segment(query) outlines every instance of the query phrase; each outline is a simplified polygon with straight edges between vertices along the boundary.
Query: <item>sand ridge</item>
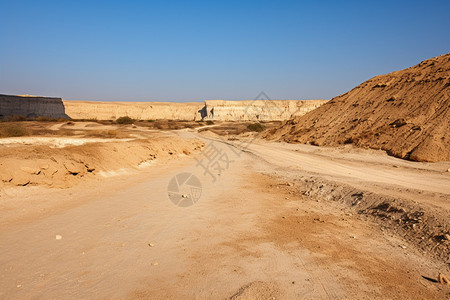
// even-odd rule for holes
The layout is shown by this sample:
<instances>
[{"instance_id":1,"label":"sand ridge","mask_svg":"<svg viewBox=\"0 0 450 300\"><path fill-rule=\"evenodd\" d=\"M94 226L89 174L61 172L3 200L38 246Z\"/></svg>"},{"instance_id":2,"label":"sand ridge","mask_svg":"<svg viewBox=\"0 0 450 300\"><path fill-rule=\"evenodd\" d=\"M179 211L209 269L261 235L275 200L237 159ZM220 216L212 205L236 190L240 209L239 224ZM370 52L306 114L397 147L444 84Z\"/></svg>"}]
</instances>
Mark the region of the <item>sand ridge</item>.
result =
<instances>
[{"instance_id":1,"label":"sand ridge","mask_svg":"<svg viewBox=\"0 0 450 300\"><path fill-rule=\"evenodd\" d=\"M410 68L375 77L359 85L350 91L331 100L327 103L303 116L289 120L277 129L266 134L266 138L296 143L307 143L320 146L333 146L347 144L352 144L360 147L385 150L391 155L402 158L418 161L450 161L450 54L444 55L426 60L417 65Z\"/></svg>"}]
</instances>

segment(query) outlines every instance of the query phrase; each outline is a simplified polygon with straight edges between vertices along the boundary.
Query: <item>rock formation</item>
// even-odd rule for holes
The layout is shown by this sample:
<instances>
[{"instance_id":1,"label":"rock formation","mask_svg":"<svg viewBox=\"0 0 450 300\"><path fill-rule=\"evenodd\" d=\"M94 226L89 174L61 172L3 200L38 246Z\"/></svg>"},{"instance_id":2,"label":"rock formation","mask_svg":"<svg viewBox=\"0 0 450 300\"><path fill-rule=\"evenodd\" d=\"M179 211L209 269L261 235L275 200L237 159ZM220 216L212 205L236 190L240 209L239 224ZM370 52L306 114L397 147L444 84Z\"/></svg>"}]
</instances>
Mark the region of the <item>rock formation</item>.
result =
<instances>
[{"instance_id":1,"label":"rock formation","mask_svg":"<svg viewBox=\"0 0 450 300\"><path fill-rule=\"evenodd\" d=\"M12 116L17 115L33 118L41 116L53 118L112 120L125 116L140 120L153 120L162 119L195 121L203 119L210 120L233 121L263 121L286 120L296 116L300 116L324 104L328 100L248 100L242 101L208 100L204 102L179 103L171 102L108 102L63 100L59 98L55 98L32 96L18 96L0 95L0 117Z\"/></svg>"},{"instance_id":2,"label":"rock formation","mask_svg":"<svg viewBox=\"0 0 450 300\"><path fill-rule=\"evenodd\" d=\"M57 98L33 96L24 96L4 95L0 94L0 118L4 118L8 116L24 116L28 118L35 118L40 116L52 118L69 118L65 113L65 108L61 98Z\"/></svg>"},{"instance_id":3,"label":"rock formation","mask_svg":"<svg viewBox=\"0 0 450 300\"><path fill-rule=\"evenodd\" d=\"M193 103L181 103L159 102L109 102L83 101L63 100L67 114L73 119L86 119L109 120L114 120L123 116L127 116L134 119L145 120L167 119L174 120L200 120L201 118L199 111L205 105L201 102Z\"/></svg>"},{"instance_id":4,"label":"rock formation","mask_svg":"<svg viewBox=\"0 0 450 300\"><path fill-rule=\"evenodd\" d=\"M179 120L199 120L203 119L229 121L250 120L262 120L266 121L275 120L286 120L292 117L302 115L318 107L328 100L252 100L240 101L208 100L204 103L200 102L188 103L152 102L107 102L79 101L63 100L66 109L66 113L73 119L92 119L105 120L116 119L122 116L128 116L135 119L146 120L166 119Z\"/></svg>"},{"instance_id":5,"label":"rock formation","mask_svg":"<svg viewBox=\"0 0 450 300\"><path fill-rule=\"evenodd\" d=\"M205 103L206 110L209 118L214 120L231 121L237 120L264 121L274 121L287 120L297 116L301 116L327 102L327 100L251 100L237 101L215 100L207 100Z\"/></svg>"}]
</instances>

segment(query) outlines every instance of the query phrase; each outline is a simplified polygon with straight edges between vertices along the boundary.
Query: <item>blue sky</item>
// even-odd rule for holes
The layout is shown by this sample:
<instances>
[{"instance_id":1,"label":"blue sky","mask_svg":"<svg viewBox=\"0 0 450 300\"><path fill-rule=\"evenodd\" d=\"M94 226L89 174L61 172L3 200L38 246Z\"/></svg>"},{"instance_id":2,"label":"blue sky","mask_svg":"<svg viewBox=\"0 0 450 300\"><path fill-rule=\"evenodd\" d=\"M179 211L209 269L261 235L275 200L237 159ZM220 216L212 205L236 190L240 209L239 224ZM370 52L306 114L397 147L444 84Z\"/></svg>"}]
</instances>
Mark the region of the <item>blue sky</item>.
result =
<instances>
[{"instance_id":1,"label":"blue sky","mask_svg":"<svg viewBox=\"0 0 450 300\"><path fill-rule=\"evenodd\" d=\"M135 101L202 101L206 99L253 99L263 90L273 99L328 99L343 93L371 77L414 65L425 59L450 52L450 1L205 1L42 1L0 0L0 94L31 94L55 96L76 100Z\"/></svg>"}]
</instances>

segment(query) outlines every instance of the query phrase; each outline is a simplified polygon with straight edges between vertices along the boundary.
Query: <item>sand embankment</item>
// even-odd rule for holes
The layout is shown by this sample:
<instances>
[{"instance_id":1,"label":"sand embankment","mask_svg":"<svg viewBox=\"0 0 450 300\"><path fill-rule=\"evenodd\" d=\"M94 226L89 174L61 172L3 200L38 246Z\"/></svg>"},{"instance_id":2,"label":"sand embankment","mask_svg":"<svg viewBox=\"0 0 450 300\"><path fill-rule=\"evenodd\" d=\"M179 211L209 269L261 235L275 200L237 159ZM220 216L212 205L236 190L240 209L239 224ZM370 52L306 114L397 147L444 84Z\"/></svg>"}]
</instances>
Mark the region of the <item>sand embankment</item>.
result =
<instances>
[{"instance_id":1,"label":"sand embankment","mask_svg":"<svg viewBox=\"0 0 450 300\"><path fill-rule=\"evenodd\" d=\"M304 143L334 146L342 144L353 144L359 147L385 150L391 155L402 158L418 161L450 161L450 54L440 56L426 60L417 65L410 68L375 77L366 81L348 92L332 99L327 103L306 115L289 120L279 128L267 134L268 138L281 140L293 143Z\"/></svg>"},{"instance_id":2,"label":"sand embankment","mask_svg":"<svg viewBox=\"0 0 450 300\"><path fill-rule=\"evenodd\" d=\"M83 180L132 173L133 169L145 167L155 162L164 162L170 159L188 155L199 150L203 147L203 142L197 139L183 139L175 136L153 133L142 139L115 139L68 137L22 137L3 139L0 149L0 184L6 186L44 185L54 187L70 187Z\"/></svg>"}]
</instances>

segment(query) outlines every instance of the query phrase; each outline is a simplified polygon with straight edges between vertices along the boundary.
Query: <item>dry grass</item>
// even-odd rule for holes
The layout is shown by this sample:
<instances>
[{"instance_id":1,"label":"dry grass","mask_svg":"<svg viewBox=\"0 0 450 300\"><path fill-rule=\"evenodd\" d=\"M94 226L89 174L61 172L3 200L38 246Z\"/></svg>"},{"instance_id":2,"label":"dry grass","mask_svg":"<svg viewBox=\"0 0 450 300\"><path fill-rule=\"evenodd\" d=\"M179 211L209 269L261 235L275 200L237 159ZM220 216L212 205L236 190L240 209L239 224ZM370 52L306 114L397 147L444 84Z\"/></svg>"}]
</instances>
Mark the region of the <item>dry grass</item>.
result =
<instances>
[{"instance_id":1,"label":"dry grass","mask_svg":"<svg viewBox=\"0 0 450 300\"><path fill-rule=\"evenodd\" d=\"M146 121L140 121L133 123L139 126L146 127L150 129L167 130L175 130L187 128L195 128L204 125L203 122L189 121L166 120L165 120L150 120Z\"/></svg>"},{"instance_id":2,"label":"dry grass","mask_svg":"<svg viewBox=\"0 0 450 300\"><path fill-rule=\"evenodd\" d=\"M204 128L199 130L200 132L205 131L210 131L216 134L224 136L225 135L238 135L249 132L253 131L254 132L259 132L265 129L275 128L273 127L278 126L282 123L278 121L266 122L257 123L239 122L220 122L216 121L214 127Z\"/></svg>"},{"instance_id":3,"label":"dry grass","mask_svg":"<svg viewBox=\"0 0 450 300\"><path fill-rule=\"evenodd\" d=\"M89 137L106 138L125 138L129 137L129 134L122 132L121 132L118 130L90 130L85 132L85 137Z\"/></svg>"},{"instance_id":4,"label":"dry grass","mask_svg":"<svg viewBox=\"0 0 450 300\"><path fill-rule=\"evenodd\" d=\"M0 131L0 137L15 137L26 136L30 134L29 130L25 127L20 124L16 123L11 123L13 124L1 124Z\"/></svg>"}]
</instances>

